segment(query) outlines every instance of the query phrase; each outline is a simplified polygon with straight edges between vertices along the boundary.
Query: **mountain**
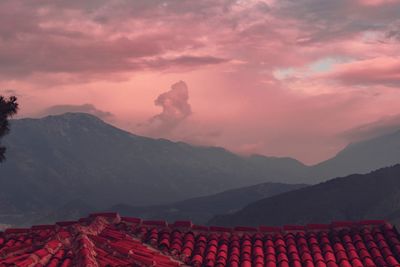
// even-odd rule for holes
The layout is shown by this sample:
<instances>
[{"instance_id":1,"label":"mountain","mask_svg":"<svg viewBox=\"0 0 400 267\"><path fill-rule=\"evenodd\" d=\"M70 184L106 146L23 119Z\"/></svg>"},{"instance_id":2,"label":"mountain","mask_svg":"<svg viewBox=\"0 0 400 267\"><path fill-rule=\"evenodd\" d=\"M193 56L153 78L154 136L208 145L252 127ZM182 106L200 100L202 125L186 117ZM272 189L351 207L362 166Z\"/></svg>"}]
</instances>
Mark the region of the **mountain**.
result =
<instances>
[{"instance_id":1,"label":"mountain","mask_svg":"<svg viewBox=\"0 0 400 267\"><path fill-rule=\"evenodd\" d=\"M172 222L178 220L190 220L197 224L204 224L214 216L223 213L232 213L242 208L248 204L263 198L272 196L307 186L302 184L264 183L257 185L229 190L209 196L193 198L166 205L148 206L134 206L123 204L112 206L110 210L115 211L125 216L129 216L138 217L146 219L163 219Z\"/></svg>"},{"instance_id":2,"label":"mountain","mask_svg":"<svg viewBox=\"0 0 400 267\"><path fill-rule=\"evenodd\" d=\"M182 142L173 142L163 139L154 139L135 135L117 128L91 115L83 113L67 113L62 115L50 116L39 119L20 119L11 121L11 133L2 140L8 149L6 162L0 165L0 223L6 223L17 220L25 221L23 214L38 216L51 212L77 199L96 209L102 209L119 204L138 206L161 205L218 193L226 190L254 185L267 182L292 183L314 183L326 180L332 177L346 175L353 173L366 173L372 170L400 162L400 131L395 133L350 145L331 159L314 166L306 166L294 159L270 157L255 155L248 157L239 156L219 147L203 147L190 145Z\"/></svg>"},{"instance_id":3,"label":"mountain","mask_svg":"<svg viewBox=\"0 0 400 267\"><path fill-rule=\"evenodd\" d=\"M396 165L392 167L387 167L364 175L356 174L345 177L332 179L326 182L260 200L248 205L236 213L214 217L209 223L219 225L278 225L289 224L326 223L331 221L350 220L360 220L369 218L386 219L395 223L400 221L400 165Z\"/></svg>"},{"instance_id":4,"label":"mountain","mask_svg":"<svg viewBox=\"0 0 400 267\"><path fill-rule=\"evenodd\" d=\"M11 133L4 138L4 144L7 148L7 161L0 165L0 214L15 214L31 212L41 213L53 210L77 198L95 208L102 208L121 203L140 205L164 204L195 197L212 194L233 188L252 185L268 181L289 181L297 177L306 167L297 161L285 158L281 159L258 156L247 158L239 156L217 147L199 147L180 142L173 142L163 139L153 139L135 135L114 127L91 115L82 113L67 113L62 115L50 116L39 119L20 119L11 121Z\"/></svg>"},{"instance_id":5,"label":"mountain","mask_svg":"<svg viewBox=\"0 0 400 267\"><path fill-rule=\"evenodd\" d=\"M74 199L63 205L49 212L39 214L35 217L31 216L30 218L24 218L30 220L19 225L24 225L47 224L51 224L60 221L66 221L77 220L97 211L96 208L89 205L83 201L78 199Z\"/></svg>"},{"instance_id":6,"label":"mountain","mask_svg":"<svg viewBox=\"0 0 400 267\"><path fill-rule=\"evenodd\" d=\"M372 139L350 144L333 158L318 164L309 169L307 183L313 183L320 182L332 178L357 173L364 174L380 168L400 163L400 130L393 133L383 135Z\"/></svg>"}]
</instances>

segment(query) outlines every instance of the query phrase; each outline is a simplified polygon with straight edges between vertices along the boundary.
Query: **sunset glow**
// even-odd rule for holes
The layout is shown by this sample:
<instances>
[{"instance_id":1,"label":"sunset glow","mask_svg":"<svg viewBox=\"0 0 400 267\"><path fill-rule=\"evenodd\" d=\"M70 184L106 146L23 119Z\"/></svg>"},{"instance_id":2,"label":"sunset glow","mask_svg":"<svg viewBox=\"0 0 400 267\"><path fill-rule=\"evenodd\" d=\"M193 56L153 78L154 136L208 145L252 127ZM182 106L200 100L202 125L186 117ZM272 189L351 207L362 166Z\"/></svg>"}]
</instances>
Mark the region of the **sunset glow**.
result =
<instances>
[{"instance_id":1,"label":"sunset glow","mask_svg":"<svg viewBox=\"0 0 400 267\"><path fill-rule=\"evenodd\" d=\"M69 111L90 112L117 126L137 134L203 145L221 146L242 154L256 153L271 156L289 156L311 164L327 159L351 142L358 141L400 128L400 0L359 0L349 1L303 0L299 1L223 0L181 1L118 0L102 1L48 0L32 1L6 0L0 2L0 95L17 95L21 108L17 117L37 117Z\"/></svg>"}]
</instances>

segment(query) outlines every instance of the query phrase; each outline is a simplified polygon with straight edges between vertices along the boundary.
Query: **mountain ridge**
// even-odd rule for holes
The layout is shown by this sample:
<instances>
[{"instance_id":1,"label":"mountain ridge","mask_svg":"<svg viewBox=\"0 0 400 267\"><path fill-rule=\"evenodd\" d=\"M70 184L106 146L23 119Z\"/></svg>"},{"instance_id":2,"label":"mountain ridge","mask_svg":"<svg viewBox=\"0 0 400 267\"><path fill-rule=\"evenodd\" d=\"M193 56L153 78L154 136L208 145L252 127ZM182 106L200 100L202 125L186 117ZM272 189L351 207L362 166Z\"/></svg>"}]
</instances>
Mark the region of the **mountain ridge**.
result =
<instances>
[{"instance_id":1,"label":"mountain ridge","mask_svg":"<svg viewBox=\"0 0 400 267\"><path fill-rule=\"evenodd\" d=\"M358 142L351 143L342 150L337 153L334 157L314 165L309 173L309 183L315 183L335 177L343 176L356 173L365 174L371 171L388 166L400 163L400 129L387 134Z\"/></svg>"},{"instance_id":2,"label":"mountain ridge","mask_svg":"<svg viewBox=\"0 0 400 267\"><path fill-rule=\"evenodd\" d=\"M303 184L264 183L255 185L228 190L216 194L188 199L170 204L166 205L152 206L134 206L123 204L113 206L109 210L115 211L125 216L137 217L145 219L162 219L173 222L179 220L190 220L197 224L203 224L216 215L222 213L228 213L233 212L256 200L294 190L307 186Z\"/></svg>"},{"instance_id":3,"label":"mountain ridge","mask_svg":"<svg viewBox=\"0 0 400 267\"><path fill-rule=\"evenodd\" d=\"M194 197L216 193L233 188L261 183L273 179L277 180L295 175L297 166L287 168L295 170L287 171L285 166L266 171L259 163L251 162L222 148L208 147L197 147L181 142L174 142L164 139L155 139L138 136L108 124L94 116L83 113L67 113L62 115L50 116L39 119L28 119L12 120L11 125L12 129L9 135L4 138L4 145L8 147L7 161L0 165L0 196L15 204L3 208L0 213L13 212L25 212L49 210L59 207L74 199L80 199L89 205L98 208L104 208L114 204L123 203L139 205L147 205L172 202Z\"/></svg>"},{"instance_id":4,"label":"mountain ridge","mask_svg":"<svg viewBox=\"0 0 400 267\"><path fill-rule=\"evenodd\" d=\"M11 121L11 133L3 139L8 149L8 160L0 166L0 199L11 205L0 205L0 214L50 211L64 205L74 199L79 199L91 206L100 209L123 203L128 205L143 206L172 203L187 199L215 194L226 190L269 182L292 183L316 183L342 174L363 173L389 165L400 162L400 135L396 134L380 137L349 146L335 157L315 166L307 166L292 158L283 158L254 155L247 157L237 155L221 147L194 146L183 142L173 142L166 139L154 139L133 134L111 125L92 115L84 113L67 113L36 119L26 118Z\"/></svg>"},{"instance_id":5,"label":"mountain ridge","mask_svg":"<svg viewBox=\"0 0 400 267\"><path fill-rule=\"evenodd\" d=\"M235 213L227 215L219 215L210 220L209 224L224 225L232 225L236 224L249 225L273 225L296 224L304 225L308 223L327 223L334 221L346 220L355 221L369 218L390 220L394 222L400 222L400 178L400 164L384 168L365 174L355 174L343 177L336 178L314 185L267 198L252 203Z\"/></svg>"}]
</instances>

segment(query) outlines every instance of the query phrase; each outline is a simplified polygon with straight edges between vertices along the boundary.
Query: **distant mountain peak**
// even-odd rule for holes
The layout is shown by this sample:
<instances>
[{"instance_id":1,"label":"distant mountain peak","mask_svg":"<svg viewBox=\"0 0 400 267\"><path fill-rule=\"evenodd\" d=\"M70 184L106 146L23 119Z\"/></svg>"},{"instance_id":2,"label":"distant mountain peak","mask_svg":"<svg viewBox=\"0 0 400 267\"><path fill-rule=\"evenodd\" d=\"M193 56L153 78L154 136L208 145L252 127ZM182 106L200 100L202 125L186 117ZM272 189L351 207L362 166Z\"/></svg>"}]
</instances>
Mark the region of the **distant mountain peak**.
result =
<instances>
[{"instance_id":1,"label":"distant mountain peak","mask_svg":"<svg viewBox=\"0 0 400 267\"><path fill-rule=\"evenodd\" d=\"M376 136L375 136L371 138L353 142L349 143L343 150L338 153L339 154L344 151L351 148L358 146L363 146L361 145L366 144L382 140L385 140L393 138L399 138L400 141L400 129L386 133L382 135Z\"/></svg>"},{"instance_id":2,"label":"distant mountain peak","mask_svg":"<svg viewBox=\"0 0 400 267\"><path fill-rule=\"evenodd\" d=\"M66 113L54 115L47 115L43 117L37 118L27 118L29 117L24 118L12 119L11 121L15 123L15 122L19 123L34 122L32 123L45 122L50 122L61 121L65 122L69 121L74 122L91 122L108 124L96 116L88 113L76 112L68 112Z\"/></svg>"},{"instance_id":3,"label":"distant mountain peak","mask_svg":"<svg viewBox=\"0 0 400 267\"><path fill-rule=\"evenodd\" d=\"M103 120L98 117L94 115L89 113L77 112L68 112L66 113L54 115L49 115L42 118L44 120L54 120L54 119L58 120L62 119L63 120L80 120L93 121L100 122L98 121L104 122Z\"/></svg>"}]
</instances>

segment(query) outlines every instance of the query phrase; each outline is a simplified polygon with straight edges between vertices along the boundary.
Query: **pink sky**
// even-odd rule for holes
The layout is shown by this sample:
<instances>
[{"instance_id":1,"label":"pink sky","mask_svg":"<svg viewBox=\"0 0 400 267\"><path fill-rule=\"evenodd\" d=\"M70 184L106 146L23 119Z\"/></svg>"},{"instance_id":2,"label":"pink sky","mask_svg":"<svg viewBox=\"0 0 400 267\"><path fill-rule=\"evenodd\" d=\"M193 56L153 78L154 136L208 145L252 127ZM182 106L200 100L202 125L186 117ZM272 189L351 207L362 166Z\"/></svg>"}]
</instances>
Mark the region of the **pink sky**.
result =
<instances>
[{"instance_id":1,"label":"pink sky","mask_svg":"<svg viewBox=\"0 0 400 267\"><path fill-rule=\"evenodd\" d=\"M400 1L394 0L291 0L240 0L173 0L169 1L127 0L58 0L6 0L0 2L0 95L18 95L21 106L19 117L41 116L66 111L83 111L92 113L115 125L138 134L180 140L199 145L218 145L239 153L294 157L310 165L329 158L349 143L400 129Z\"/></svg>"}]
</instances>

